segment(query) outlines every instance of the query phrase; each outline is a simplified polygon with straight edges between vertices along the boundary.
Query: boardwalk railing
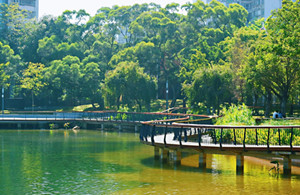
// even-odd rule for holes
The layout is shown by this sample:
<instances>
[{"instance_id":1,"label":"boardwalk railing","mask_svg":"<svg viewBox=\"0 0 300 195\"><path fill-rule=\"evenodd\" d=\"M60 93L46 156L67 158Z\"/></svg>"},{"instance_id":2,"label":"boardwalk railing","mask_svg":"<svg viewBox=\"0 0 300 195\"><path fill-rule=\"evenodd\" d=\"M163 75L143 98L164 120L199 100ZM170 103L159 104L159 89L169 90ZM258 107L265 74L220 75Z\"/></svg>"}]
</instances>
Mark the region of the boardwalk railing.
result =
<instances>
[{"instance_id":1,"label":"boardwalk railing","mask_svg":"<svg viewBox=\"0 0 300 195\"><path fill-rule=\"evenodd\" d=\"M143 126L140 132L140 141L153 145L157 145L185 147L196 147L200 149L208 148L212 149L229 150L234 150L239 149L244 151L248 150L265 151L277 151L300 152L300 126L224 126L218 125L196 124L179 123L175 121L165 121L167 122L160 121L149 123L143 123Z\"/></svg>"},{"instance_id":2,"label":"boardwalk railing","mask_svg":"<svg viewBox=\"0 0 300 195\"><path fill-rule=\"evenodd\" d=\"M283 159L283 173L286 175L291 175L292 159L300 159L300 125L288 126L233 126L217 125L199 124L208 122L203 119L192 121L193 124L189 124L188 118L182 118L182 121L177 120L156 121L144 122L140 134L140 139L142 143L154 146L154 159L162 159L162 162L172 161L173 164L181 164L182 151L195 153L199 153L199 167L206 168L207 161L205 155L209 153L213 154L236 155L236 170L237 174L243 174L244 170L244 156L267 157L278 157ZM194 124L196 121L198 124Z\"/></svg>"},{"instance_id":3,"label":"boardwalk railing","mask_svg":"<svg viewBox=\"0 0 300 195\"><path fill-rule=\"evenodd\" d=\"M205 118L207 116L201 115L175 114L169 113L154 113L148 112L144 113L128 112L104 111L98 111L96 112L73 112L69 113L63 112L55 112L52 114L38 114L40 113L34 114L4 114L0 115L0 121L21 121L19 120L28 121L32 121L37 120L35 121L46 120L74 120L95 121L107 121L132 122L136 122L138 123L146 121L174 119L188 117L197 120Z\"/></svg>"}]
</instances>

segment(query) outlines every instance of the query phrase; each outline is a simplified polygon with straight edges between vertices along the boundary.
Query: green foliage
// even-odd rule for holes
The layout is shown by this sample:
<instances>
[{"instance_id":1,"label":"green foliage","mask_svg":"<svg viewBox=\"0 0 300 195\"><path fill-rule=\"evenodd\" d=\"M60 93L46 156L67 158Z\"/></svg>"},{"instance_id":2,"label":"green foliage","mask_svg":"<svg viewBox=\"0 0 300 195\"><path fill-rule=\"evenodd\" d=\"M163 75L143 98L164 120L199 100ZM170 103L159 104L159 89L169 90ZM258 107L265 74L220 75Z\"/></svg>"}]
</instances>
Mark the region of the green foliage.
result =
<instances>
[{"instance_id":1,"label":"green foliage","mask_svg":"<svg viewBox=\"0 0 300 195\"><path fill-rule=\"evenodd\" d=\"M143 72L143 69L138 66L138 64L131 62L123 62L118 65L116 69L108 73L105 79L105 82L103 86L104 93L103 95L107 106L117 105L118 109L120 105L126 105L131 109L135 104L139 104L139 110L141 110L143 106L149 106L151 99L155 99L155 91L156 85L155 81L148 75Z\"/></svg>"},{"instance_id":2,"label":"green foliage","mask_svg":"<svg viewBox=\"0 0 300 195\"><path fill-rule=\"evenodd\" d=\"M244 103L255 106L265 96L266 105L271 104L272 95L276 95L284 108L287 103L295 102L300 90L299 80L299 1L283 1L283 8L273 12L266 25L268 31L263 30L263 18L247 25L247 11L239 4L230 4L229 8L214 0L205 5L202 1L186 4L181 7L176 3L167 4L165 8L153 3L129 6L115 6L111 8L100 8L94 17L82 10L66 10L59 17L46 16L37 21L26 20L27 12L20 10L17 4L2 4L0 8L0 20L6 28L0 28L0 84L10 88L13 96L23 97L27 103L31 96L21 87L34 91L38 106L75 106L81 104L91 104L94 109L104 109L104 104L109 108L134 111L139 110L162 110L163 102L150 104L156 98L165 100L166 84L168 80L169 88L170 108L182 101L185 108L186 101L195 113L218 113L221 105L228 103ZM25 76L25 70L33 73L32 64L45 64L44 69L36 76ZM31 81L40 77L35 85ZM272 109L268 106L266 114Z\"/></svg>"},{"instance_id":3,"label":"green foliage","mask_svg":"<svg viewBox=\"0 0 300 195\"><path fill-rule=\"evenodd\" d=\"M230 69L220 66L214 66L210 68L205 68L199 69L194 73L193 77L193 81L191 85L184 85L184 89L189 101L189 103L192 108L195 113L204 106L207 108L211 108L211 107L215 110L219 111L219 105L227 101L230 101L231 95L230 88L232 75L231 74Z\"/></svg>"},{"instance_id":4,"label":"green foliage","mask_svg":"<svg viewBox=\"0 0 300 195\"><path fill-rule=\"evenodd\" d=\"M116 120L126 120L127 118L127 116L124 112L123 114L119 113L113 118Z\"/></svg>"},{"instance_id":5,"label":"green foliage","mask_svg":"<svg viewBox=\"0 0 300 195\"><path fill-rule=\"evenodd\" d=\"M0 40L0 85L6 87L10 86L10 84L14 82L18 82L21 77L23 69L23 64L19 55L15 55L14 51L11 49L9 45L7 45L3 44Z\"/></svg>"},{"instance_id":6,"label":"green foliage","mask_svg":"<svg viewBox=\"0 0 300 195\"><path fill-rule=\"evenodd\" d=\"M9 74L8 76L6 72L5 70L6 70L8 65L9 65L8 63L4 64L5 63L0 63L0 86L5 86L6 82L9 78Z\"/></svg>"},{"instance_id":7,"label":"green foliage","mask_svg":"<svg viewBox=\"0 0 300 195\"><path fill-rule=\"evenodd\" d=\"M66 122L68 123L64 123L64 127L65 129L69 129L70 127L70 123Z\"/></svg>"},{"instance_id":8,"label":"green foliage","mask_svg":"<svg viewBox=\"0 0 300 195\"><path fill-rule=\"evenodd\" d=\"M122 120L127 120L127 116L124 112L122 115Z\"/></svg>"},{"instance_id":9,"label":"green foliage","mask_svg":"<svg viewBox=\"0 0 300 195\"><path fill-rule=\"evenodd\" d=\"M26 37L27 33L27 28L25 27L31 23L26 22L26 18L28 15L28 11L20 9L19 5L16 3L11 3L7 4L5 3L1 3L0 6L0 22L1 20L0 27L0 42L3 42L9 45L14 51L19 53L19 47L21 47L22 39Z\"/></svg>"},{"instance_id":10,"label":"green foliage","mask_svg":"<svg viewBox=\"0 0 300 195\"><path fill-rule=\"evenodd\" d=\"M222 110L222 115L224 116L217 118L215 125L254 125L255 121L252 116L252 111L244 104L240 105L232 105L226 109L225 106ZM234 134L232 129L228 129L230 130L224 130L223 134L223 138L225 142L233 142L234 138ZM236 129L236 139L237 143L243 143L244 134L243 130L238 129L237 131ZM255 136L253 141L253 137L254 135L252 132L248 132L247 137L249 141L249 137L253 142L255 140ZM218 131L216 133L217 138L220 139L221 133L222 132Z\"/></svg>"},{"instance_id":11,"label":"green foliage","mask_svg":"<svg viewBox=\"0 0 300 195\"><path fill-rule=\"evenodd\" d=\"M249 56L248 72L250 74L256 85L260 85L268 91L270 91L280 99L281 108L281 112L285 114L288 100L292 93L299 89L300 67L299 63L300 25L299 27L300 20L298 16L300 13L299 1L294 2L286 0L282 2L282 9L274 11L267 21L267 31L261 35L255 44L255 50L252 55Z\"/></svg>"},{"instance_id":12,"label":"green foliage","mask_svg":"<svg viewBox=\"0 0 300 195\"><path fill-rule=\"evenodd\" d=\"M50 125L49 123L49 127L51 130L55 129L55 125L56 124L52 123Z\"/></svg>"},{"instance_id":13,"label":"green foliage","mask_svg":"<svg viewBox=\"0 0 300 195\"><path fill-rule=\"evenodd\" d=\"M263 121L262 125L276 125L274 126L279 125L298 125L300 124L300 120L298 119L289 119L291 120L287 119L270 119L272 120L267 120Z\"/></svg>"},{"instance_id":14,"label":"green foliage","mask_svg":"<svg viewBox=\"0 0 300 195\"><path fill-rule=\"evenodd\" d=\"M115 118L115 120L121 120L122 117L120 113L118 113Z\"/></svg>"},{"instance_id":15,"label":"green foliage","mask_svg":"<svg viewBox=\"0 0 300 195\"><path fill-rule=\"evenodd\" d=\"M223 108L222 112L224 116L217 118L215 125L219 125L249 125L247 126L255 125L255 121L252 116L252 112L247 106L243 104L244 105L232 105L228 108ZM280 134L281 144L286 145L290 145L290 141L291 129L280 129ZM266 145L268 138L268 129L257 129L258 141L259 144ZM269 141L270 145L278 145L279 141L279 132L277 128L271 129L270 128ZM223 131L223 141L231 144L234 140L234 134L233 129L227 129ZM246 143L252 144L256 144L256 134L255 129L248 129L246 133ZM245 129L235 129L236 135L236 140L237 144L243 144L244 138ZM300 144L300 131L294 129L293 144ZM286 125L286 122L279 122L276 120L272 120L267 122L263 123L263 125ZM218 140L220 138L221 132L217 129L216 135Z\"/></svg>"},{"instance_id":16,"label":"green foliage","mask_svg":"<svg viewBox=\"0 0 300 195\"><path fill-rule=\"evenodd\" d=\"M216 125L254 125L255 123L255 121L253 117L252 116L252 111L244 104L240 105L232 105L229 107L228 108L224 107L221 112L223 116L216 119Z\"/></svg>"},{"instance_id":17,"label":"green foliage","mask_svg":"<svg viewBox=\"0 0 300 195\"><path fill-rule=\"evenodd\" d=\"M120 106L120 109L119 107L118 112L128 112L129 110L130 109L126 106Z\"/></svg>"},{"instance_id":18,"label":"green foliage","mask_svg":"<svg viewBox=\"0 0 300 195\"><path fill-rule=\"evenodd\" d=\"M24 69L23 78L21 81L22 85L22 89L23 88L30 90L31 90L34 95L37 95L41 89L42 88L43 88L45 84L42 80L43 80L43 76L44 66L43 64L33 63L29 63L28 67L25 71Z\"/></svg>"}]
</instances>

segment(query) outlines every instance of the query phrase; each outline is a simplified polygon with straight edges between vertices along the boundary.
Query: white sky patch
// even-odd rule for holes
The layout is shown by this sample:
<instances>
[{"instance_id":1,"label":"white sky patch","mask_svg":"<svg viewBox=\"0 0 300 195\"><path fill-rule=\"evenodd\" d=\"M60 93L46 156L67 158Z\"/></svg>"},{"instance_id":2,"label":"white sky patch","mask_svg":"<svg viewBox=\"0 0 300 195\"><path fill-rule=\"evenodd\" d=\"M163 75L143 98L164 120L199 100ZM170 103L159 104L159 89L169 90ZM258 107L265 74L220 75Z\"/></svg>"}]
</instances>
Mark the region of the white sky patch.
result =
<instances>
[{"instance_id":1,"label":"white sky patch","mask_svg":"<svg viewBox=\"0 0 300 195\"><path fill-rule=\"evenodd\" d=\"M162 7L173 2L178 3L181 5L185 4L187 2L193 2L193 0L82 0L84 1L76 0L77 1L71 0L39 0L39 17L41 17L47 15L58 16L62 14L65 10L74 10L78 11L78 10L82 9L86 10L86 12L93 16L99 8L104 7L111 7L115 5L121 6L128 5L133 5L137 3L140 4L146 3L150 3L152 2L161 5Z\"/></svg>"}]
</instances>

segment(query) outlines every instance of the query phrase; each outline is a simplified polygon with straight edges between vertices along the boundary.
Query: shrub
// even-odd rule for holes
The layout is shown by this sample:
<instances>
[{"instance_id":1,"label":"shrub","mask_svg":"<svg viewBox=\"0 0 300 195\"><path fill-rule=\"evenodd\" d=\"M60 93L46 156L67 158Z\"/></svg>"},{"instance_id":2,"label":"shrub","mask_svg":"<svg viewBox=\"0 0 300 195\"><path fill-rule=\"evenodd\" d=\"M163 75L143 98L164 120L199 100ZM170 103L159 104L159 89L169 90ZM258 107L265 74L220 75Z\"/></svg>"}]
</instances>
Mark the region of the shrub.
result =
<instances>
[{"instance_id":1,"label":"shrub","mask_svg":"<svg viewBox=\"0 0 300 195\"><path fill-rule=\"evenodd\" d=\"M224 108L222 110L223 117L221 117L217 118L216 125L254 125L255 123L255 121L252 116L252 110L251 110L244 104L240 105L231 105L228 109Z\"/></svg>"},{"instance_id":2,"label":"shrub","mask_svg":"<svg viewBox=\"0 0 300 195\"><path fill-rule=\"evenodd\" d=\"M223 117L219 117L216 121L216 125L237 125L235 126L244 125L255 125L255 121L252 116L252 112L245 104L236 106L234 105L230 106L227 110L225 107L222 111ZM290 140L291 130L289 129L280 129L280 138L281 144L285 145L289 145ZM257 129L258 144L266 145L268 137L268 129ZM271 145L275 145L279 144L279 130L274 128L270 128L269 142ZM233 129L224 129L223 132L223 143L232 143L234 140L234 134ZM256 140L256 133L255 129L248 129L246 133L246 143L251 144L255 144ZM263 123L263 125L287 125L292 123L287 121L281 120L271 120ZM236 140L237 144L242 144L244 139L244 129L236 129ZM293 144L298 145L300 144L300 133L298 129L293 131ZM221 133L221 130L216 130L216 137L219 141Z\"/></svg>"}]
</instances>

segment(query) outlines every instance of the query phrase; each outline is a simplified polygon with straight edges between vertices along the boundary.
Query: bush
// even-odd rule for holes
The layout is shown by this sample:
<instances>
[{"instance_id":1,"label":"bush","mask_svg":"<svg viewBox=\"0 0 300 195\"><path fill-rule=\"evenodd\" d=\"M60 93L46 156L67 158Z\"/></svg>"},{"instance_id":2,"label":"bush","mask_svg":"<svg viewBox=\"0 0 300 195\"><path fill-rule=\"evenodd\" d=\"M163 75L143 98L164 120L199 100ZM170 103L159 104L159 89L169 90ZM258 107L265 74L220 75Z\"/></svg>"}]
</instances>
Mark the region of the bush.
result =
<instances>
[{"instance_id":1,"label":"bush","mask_svg":"<svg viewBox=\"0 0 300 195\"><path fill-rule=\"evenodd\" d=\"M235 104L231 106L227 109L223 108L222 112L223 116L218 118L215 124L218 125L237 125L235 126L244 125L255 125L255 121L252 116L252 112L245 104L236 106ZM267 145L268 133L268 129L257 129L258 144L262 145ZM279 145L279 132L277 128L271 128L270 130L269 141L270 145ZM280 136L281 144L285 145L289 145L290 140L291 130L289 129L280 129ZM234 134L233 129L224 129L223 132L223 143L232 143L234 140ZM256 140L256 133L255 129L248 129L246 133L246 143L251 144L255 144ZM242 144L244 139L244 129L236 129L236 140L237 144ZM262 125L286 125L291 122L281 120L270 120ZM298 145L300 144L300 133L298 129L294 131L293 140L293 144ZM219 141L221 133L221 130L216 130L216 137Z\"/></svg>"},{"instance_id":2,"label":"bush","mask_svg":"<svg viewBox=\"0 0 300 195\"><path fill-rule=\"evenodd\" d=\"M218 118L217 117L216 125L254 125L255 123L255 121L253 117L252 116L252 110L251 110L244 104L240 105L231 105L228 109L224 108L223 107L222 112L223 116Z\"/></svg>"}]
</instances>

